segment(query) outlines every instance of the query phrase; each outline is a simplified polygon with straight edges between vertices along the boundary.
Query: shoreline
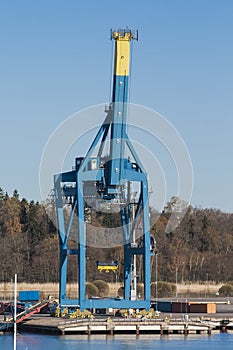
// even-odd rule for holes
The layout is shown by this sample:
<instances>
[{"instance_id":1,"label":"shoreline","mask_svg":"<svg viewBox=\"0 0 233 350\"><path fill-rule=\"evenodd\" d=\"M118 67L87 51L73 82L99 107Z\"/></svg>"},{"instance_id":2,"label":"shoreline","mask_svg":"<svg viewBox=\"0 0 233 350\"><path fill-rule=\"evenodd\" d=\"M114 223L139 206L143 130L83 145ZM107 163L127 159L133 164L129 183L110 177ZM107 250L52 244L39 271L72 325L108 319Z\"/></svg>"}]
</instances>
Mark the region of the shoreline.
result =
<instances>
[{"instance_id":1,"label":"shoreline","mask_svg":"<svg viewBox=\"0 0 233 350\"><path fill-rule=\"evenodd\" d=\"M178 283L176 296L177 298L204 297L216 297L216 294L223 284L217 284L213 282L209 282L208 284L204 283L203 284L195 283ZM33 290L39 290L41 295L41 299L47 299L50 294L57 300L59 296L59 283L27 283L23 282L17 284L18 292L26 290L30 291ZM14 291L14 282L7 282L5 283L0 283L0 300L2 301L9 300L13 299ZM122 283L108 283L109 287L109 297L116 297L118 294L118 290L122 285ZM77 283L68 283L67 286L67 294L68 298L72 298L77 295Z\"/></svg>"}]
</instances>

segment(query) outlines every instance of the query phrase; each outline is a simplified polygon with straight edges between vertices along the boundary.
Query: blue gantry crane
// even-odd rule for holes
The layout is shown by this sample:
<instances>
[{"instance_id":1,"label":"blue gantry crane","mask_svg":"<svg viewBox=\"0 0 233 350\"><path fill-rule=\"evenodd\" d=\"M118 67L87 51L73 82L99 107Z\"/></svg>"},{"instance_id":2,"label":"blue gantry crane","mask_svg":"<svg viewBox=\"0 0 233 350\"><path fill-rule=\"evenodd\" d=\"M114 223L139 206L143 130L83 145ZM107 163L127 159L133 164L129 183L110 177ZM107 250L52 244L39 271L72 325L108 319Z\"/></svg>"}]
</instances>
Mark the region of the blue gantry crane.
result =
<instances>
[{"instance_id":1,"label":"blue gantry crane","mask_svg":"<svg viewBox=\"0 0 233 350\"><path fill-rule=\"evenodd\" d=\"M60 251L60 294L59 299L61 307L72 305L78 306L82 309L89 308L150 308L150 258L154 253L151 243L149 216L148 182L147 175L139 158L127 134L127 125L126 121L129 86L130 64L131 45L133 40L138 40L138 31L127 29L111 30L111 37L114 42L114 61L112 91L112 99L105 111L106 115L104 122L100 127L85 157L76 157L75 162L75 167L70 171L54 175L54 184L59 233ZM86 299L86 213L92 209L89 203L91 197L91 202L96 201L117 207L121 217L124 252L124 298ZM77 299L68 299L66 293L68 260L68 255L77 255L78 291ZM144 299L133 300L131 291L133 287L132 278L136 256L141 256L144 287ZM68 249L68 242L73 220L77 220L77 249ZM138 187L138 197L132 201L133 183ZM139 226L141 231L140 239L135 239L135 231ZM70 206L68 221L64 209L66 205Z\"/></svg>"}]
</instances>

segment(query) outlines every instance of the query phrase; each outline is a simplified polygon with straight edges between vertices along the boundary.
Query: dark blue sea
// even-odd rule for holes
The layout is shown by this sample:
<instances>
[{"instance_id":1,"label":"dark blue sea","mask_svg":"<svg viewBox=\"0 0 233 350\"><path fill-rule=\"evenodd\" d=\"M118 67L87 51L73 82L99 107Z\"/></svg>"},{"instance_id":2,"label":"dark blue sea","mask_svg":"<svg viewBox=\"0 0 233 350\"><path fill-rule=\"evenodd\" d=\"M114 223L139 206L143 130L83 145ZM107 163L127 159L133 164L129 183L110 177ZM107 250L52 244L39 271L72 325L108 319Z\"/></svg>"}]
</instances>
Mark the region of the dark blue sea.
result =
<instances>
[{"instance_id":1,"label":"dark blue sea","mask_svg":"<svg viewBox=\"0 0 233 350\"><path fill-rule=\"evenodd\" d=\"M163 349L182 350L186 349L191 350L212 350L216 349L233 350L233 333L222 333L216 332L209 336L207 335L190 335L186 336L182 335L170 335L166 336L154 335L156 336L141 335L138 337L131 335L104 336L100 335L97 336L93 335L91 337L76 335L58 336L29 334L17 334L17 350L70 350L99 350L97 349L106 350L145 349ZM0 350L13 350L13 335L0 335Z\"/></svg>"}]
</instances>

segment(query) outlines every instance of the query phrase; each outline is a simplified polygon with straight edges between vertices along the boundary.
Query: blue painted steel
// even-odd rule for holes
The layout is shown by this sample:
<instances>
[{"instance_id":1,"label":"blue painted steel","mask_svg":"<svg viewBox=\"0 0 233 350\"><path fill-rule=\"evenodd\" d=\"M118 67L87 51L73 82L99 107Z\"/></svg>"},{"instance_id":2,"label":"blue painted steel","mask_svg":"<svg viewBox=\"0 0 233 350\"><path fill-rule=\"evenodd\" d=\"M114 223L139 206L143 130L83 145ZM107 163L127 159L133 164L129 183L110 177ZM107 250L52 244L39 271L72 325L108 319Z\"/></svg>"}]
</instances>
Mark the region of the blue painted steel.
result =
<instances>
[{"instance_id":1,"label":"blue painted steel","mask_svg":"<svg viewBox=\"0 0 233 350\"><path fill-rule=\"evenodd\" d=\"M124 308L150 308L150 236L148 190L147 175L135 150L127 135L126 128L128 93L128 75L113 75L112 101L108 108L106 117L91 145L85 157L76 158L75 170L55 175L54 180L55 194L58 222L58 228L60 248L60 287L59 300L61 306L77 306L81 309L90 308L105 308L109 307ZM124 202L125 206L120 204L120 209L122 224L122 232L124 244L124 299L86 299L86 229L84 208L85 204L85 196L93 195L96 199L100 198L104 201ZM131 268L134 254L143 256L143 266L144 300L131 300ZM77 299L67 299L66 293L68 255L78 254L78 263L77 270L79 286ZM68 249L68 240L72 224L77 210L78 229L77 236L78 245L77 249ZM138 182L140 190L139 196L135 206L135 216L132 218L132 206L130 202L132 197L130 182ZM131 245L134 229L139 221L143 231L141 243L136 247ZM66 228L64 222L64 206L69 198L71 209L70 214ZM108 157L103 156L104 143L109 136L110 144ZM132 155L132 159L128 159L125 154L126 146ZM90 166L95 159L95 167ZM97 156L93 157L93 153L95 149ZM67 183L72 183L72 186L67 186ZM115 36L115 41L120 40ZM126 33L131 32L127 28Z\"/></svg>"},{"instance_id":2,"label":"blue painted steel","mask_svg":"<svg viewBox=\"0 0 233 350\"><path fill-rule=\"evenodd\" d=\"M60 250L60 268L59 299L61 300L66 298L66 291L67 269L67 247L65 243L65 228L64 221L63 206L62 201L61 184L62 176L63 175L59 174L54 176L55 196L57 213L58 223L59 242Z\"/></svg>"},{"instance_id":3,"label":"blue painted steel","mask_svg":"<svg viewBox=\"0 0 233 350\"><path fill-rule=\"evenodd\" d=\"M86 246L85 237L86 231L85 233L86 226L84 220L84 206L83 191L82 180L80 179L80 175L78 171L77 176L77 188L78 194L77 192L78 204L78 220L79 236L79 240L78 247L79 253L78 257L79 267L78 272L79 270L79 300L80 308L83 309L84 307L86 296L85 298L86 284Z\"/></svg>"},{"instance_id":4,"label":"blue painted steel","mask_svg":"<svg viewBox=\"0 0 233 350\"><path fill-rule=\"evenodd\" d=\"M128 309L129 308L149 309L151 304L150 301L140 300L142 299L134 300L129 300L118 298L110 298L108 299L86 299L84 303L82 303L82 309L101 308L115 308L119 309L124 308ZM79 299L64 299L60 304L62 308L67 306L70 307L81 307L79 303Z\"/></svg>"},{"instance_id":5,"label":"blue painted steel","mask_svg":"<svg viewBox=\"0 0 233 350\"><path fill-rule=\"evenodd\" d=\"M129 77L124 75L114 75L113 78L113 87L112 102L115 103L121 102L126 103L128 102L128 87Z\"/></svg>"},{"instance_id":6,"label":"blue painted steel","mask_svg":"<svg viewBox=\"0 0 233 350\"><path fill-rule=\"evenodd\" d=\"M40 292L37 290L27 290L25 291L19 291L19 300L20 302L31 301L39 301L40 297Z\"/></svg>"},{"instance_id":7,"label":"blue painted steel","mask_svg":"<svg viewBox=\"0 0 233 350\"><path fill-rule=\"evenodd\" d=\"M126 131L127 102L128 100L128 76L122 76L114 75L113 84L113 95L112 99L113 105L113 118L111 126L111 134L110 157L110 178L109 185L118 185L123 176L122 172L123 170L123 162L125 153Z\"/></svg>"},{"instance_id":8,"label":"blue painted steel","mask_svg":"<svg viewBox=\"0 0 233 350\"><path fill-rule=\"evenodd\" d=\"M148 186L147 181L143 181L145 182L141 182L142 201L143 205L142 208L143 208L142 212L143 218L143 231L144 233L143 240L145 251L143 255L144 267L144 299L150 301L150 277L151 273L150 268L150 232L149 215L149 211L148 190Z\"/></svg>"}]
</instances>

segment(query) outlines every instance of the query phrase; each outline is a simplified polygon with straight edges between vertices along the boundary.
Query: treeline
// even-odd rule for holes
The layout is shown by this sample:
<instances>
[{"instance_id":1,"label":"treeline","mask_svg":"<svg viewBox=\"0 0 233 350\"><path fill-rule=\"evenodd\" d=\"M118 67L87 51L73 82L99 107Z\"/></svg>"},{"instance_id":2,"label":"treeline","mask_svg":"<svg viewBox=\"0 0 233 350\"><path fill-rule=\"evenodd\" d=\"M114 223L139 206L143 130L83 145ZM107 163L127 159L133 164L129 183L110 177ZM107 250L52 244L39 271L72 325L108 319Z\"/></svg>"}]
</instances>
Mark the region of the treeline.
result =
<instances>
[{"instance_id":1,"label":"treeline","mask_svg":"<svg viewBox=\"0 0 233 350\"><path fill-rule=\"evenodd\" d=\"M17 190L15 190L12 197L10 197L0 189L0 240L1 262L0 281L2 282L11 280L16 272L17 273L19 282L43 282L50 281L54 282L58 281L58 241L55 227L49 219L43 206L37 202L31 201L29 202L25 199L20 200Z\"/></svg>"},{"instance_id":2,"label":"treeline","mask_svg":"<svg viewBox=\"0 0 233 350\"><path fill-rule=\"evenodd\" d=\"M158 220L151 230L157 239L159 253L157 257L158 261L158 279L165 281L172 282L178 281L179 282L200 282L213 281L217 283L233 280L233 272L232 268L233 260L233 214L225 213L219 210L213 209L202 209L189 206L185 216L177 228L172 232L164 232L169 218L172 212L165 211L160 215ZM152 280L155 280L155 271L153 268L152 273Z\"/></svg>"},{"instance_id":3,"label":"treeline","mask_svg":"<svg viewBox=\"0 0 233 350\"><path fill-rule=\"evenodd\" d=\"M155 222L152 226L151 231L156 240L158 252L156 257L152 257L151 267L152 282L156 280L156 265L157 267L157 279L161 281L174 282L204 282L208 281L225 282L233 280L233 215L214 209L205 209L189 207L183 219L177 228L172 231L167 230L167 225L172 212L172 207L178 199L173 197L161 214L151 210L151 219ZM48 216L44 206L37 202L20 199L16 189L11 197L0 188L0 241L1 261L0 282L10 281L17 272L19 282L59 282L59 246L57 228ZM87 277L90 282L101 279L109 282L122 281L124 264L123 257L123 247L117 247L109 249L87 247ZM97 269L96 260L105 261L118 261L120 269L117 273L100 273ZM114 227L114 222L119 223L119 217L102 213L95 225L104 225L108 227ZM70 256L68 278L69 282L77 281L77 256ZM137 268L139 283L142 279L142 260L137 257ZM72 237L68 245L73 248L77 247L77 241Z\"/></svg>"}]
</instances>

